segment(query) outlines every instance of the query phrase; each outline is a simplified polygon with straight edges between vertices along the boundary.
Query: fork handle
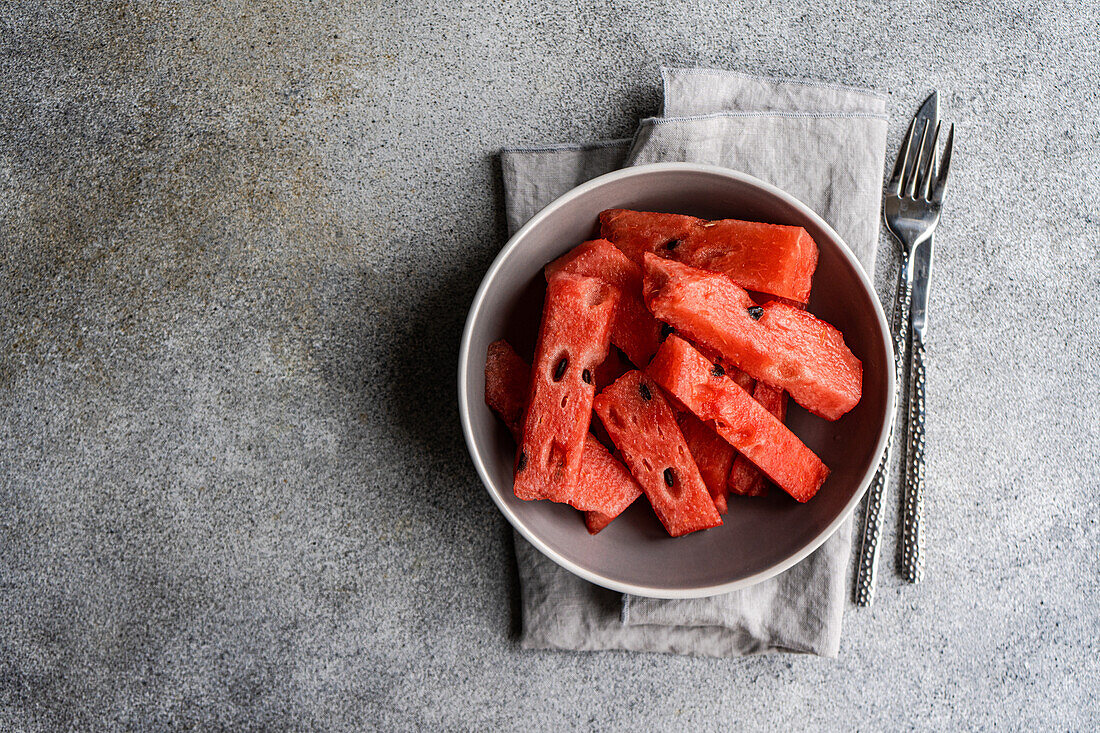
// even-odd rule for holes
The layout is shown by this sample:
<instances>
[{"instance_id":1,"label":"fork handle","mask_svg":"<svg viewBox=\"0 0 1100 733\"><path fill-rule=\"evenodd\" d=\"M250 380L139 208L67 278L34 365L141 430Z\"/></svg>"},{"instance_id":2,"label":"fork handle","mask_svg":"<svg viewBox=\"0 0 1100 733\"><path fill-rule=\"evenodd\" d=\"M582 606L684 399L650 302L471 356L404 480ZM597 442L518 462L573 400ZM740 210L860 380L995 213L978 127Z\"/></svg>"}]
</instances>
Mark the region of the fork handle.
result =
<instances>
[{"instance_id":1,"label":"fork handle","mask_svg":"<svg viewBox=\"0 0 1100 733\"><path fill-rule=\"evenodd\" d=\"M909 435L906 468L906 483L903 510L903 536L901 566L903 578L910 583L918 583L922 580L924 561L922 528L925 469L925 393L926 385L924 337L915 329L912 336L911 394L908 413Z\"/></svg>"},{"instance_id":2,"label":"fork handle","mask_svg":"<svg viewBox=\"0 0 1100 733\"><path fill-rule=\"evenodd\" d=\"M877 578L877 570L878 548L881 538L884 515L884 500L890 455L889 444L883 455L869 491L864 530L856 584L856 604L866 608L873 604Z\"/></svg>"},{"instance_id":3,"label":"fork handle","mask_svg":"<svg viewBox=\"0 0 1100 733\"><path fill-rule=\"evenodd\" d=\"M878 551L881 538L885 507L884 501L894 442L894 431L896 427L896 408L890 419L886 446L868 495L865 523L857 576L855 598L857 604L866 607L873 603L876 584ZM895 388L900 402L905 390L906 356L910 326L910 313L912 298L912 282L908 276L908 253L902 255L893 318L894 333L893 338L896 380Z\"/></svg>"}]
</instances>

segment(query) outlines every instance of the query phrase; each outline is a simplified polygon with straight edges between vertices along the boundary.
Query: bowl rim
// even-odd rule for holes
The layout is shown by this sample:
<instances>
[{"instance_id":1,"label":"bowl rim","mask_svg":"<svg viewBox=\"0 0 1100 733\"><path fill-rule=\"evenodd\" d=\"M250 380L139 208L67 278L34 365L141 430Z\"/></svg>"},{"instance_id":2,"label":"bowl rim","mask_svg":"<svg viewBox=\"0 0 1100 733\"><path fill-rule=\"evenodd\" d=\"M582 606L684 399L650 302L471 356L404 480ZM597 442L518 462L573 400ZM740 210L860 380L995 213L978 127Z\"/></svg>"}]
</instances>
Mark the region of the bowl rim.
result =
<instances>
[{"instance_id":1,"label":"bowl rim","mask_svg":"<svg viewBox=\"0 0 1100 733\"><path fill-rule=\"evenodd\" d=\"M887 443L896 406L896 384L895 369L887 368L887 388L886 421L880 431L877 444L868 468L848 503L825 528L789 557L767 569L736 581L694 588L672 588L625 583L592 572L554 551L521 522L495 490L487 468L475 441L469 402L469 394L466 385L473 329L492 280L505 261L529 232L563 206L597 188L618 180L661 172L682 172L707 174L732 179L760 189L792 206L840 245L840 251L853 267L872 303L889 364L895 364L891 333L872 281L845 241L815 212L794 196L760 179L733 169L708 164L668 162L632 166L601 175L570 190L543 208L508 239L484 275L468 311L460 345L458 365L458 405L466 446L481 481L495 504L511 525L545 556L572 573L599 586L620 592L654 598L675 599L707 597L749 587L786 571L815 551L852 515L864 496L876 472Z\"/></svg>"}]
</instances>

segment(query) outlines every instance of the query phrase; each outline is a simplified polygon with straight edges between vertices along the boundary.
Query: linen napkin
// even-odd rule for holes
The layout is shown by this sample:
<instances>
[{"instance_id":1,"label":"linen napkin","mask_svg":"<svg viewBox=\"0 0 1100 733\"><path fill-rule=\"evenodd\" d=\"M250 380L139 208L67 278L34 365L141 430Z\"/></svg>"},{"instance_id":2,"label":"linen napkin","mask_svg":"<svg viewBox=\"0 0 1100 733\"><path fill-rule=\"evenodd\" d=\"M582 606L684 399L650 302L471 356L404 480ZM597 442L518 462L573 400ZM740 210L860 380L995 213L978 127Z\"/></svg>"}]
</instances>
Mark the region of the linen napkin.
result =
<instances>
[{"instance_id":1,"label":"linen napkin","mask_svg":"<svg viewBox=\"0 0 1100 733\"><path fill-rule=\"evenodd\" d=\"M557 197L585 181L624 166L665 161L685 161L721 165L754 175L793 194L824 218L851 247L867 272L874 273L887 125L885 97L841 86L772 79L708 69L662 69L664 104L661 116L641 120L633 138L593 143L507 149L501 155L508 225L511 233ZM834 657L838 654L852 531L851 518L815 552L785 573L746 589L710 598L666 600L619 594L588 583L552 562L515 533L523 618L522 646L537 649L598 650L614 649L728 657L771 651L789 651Z\"/></svg>"}]
</instances>

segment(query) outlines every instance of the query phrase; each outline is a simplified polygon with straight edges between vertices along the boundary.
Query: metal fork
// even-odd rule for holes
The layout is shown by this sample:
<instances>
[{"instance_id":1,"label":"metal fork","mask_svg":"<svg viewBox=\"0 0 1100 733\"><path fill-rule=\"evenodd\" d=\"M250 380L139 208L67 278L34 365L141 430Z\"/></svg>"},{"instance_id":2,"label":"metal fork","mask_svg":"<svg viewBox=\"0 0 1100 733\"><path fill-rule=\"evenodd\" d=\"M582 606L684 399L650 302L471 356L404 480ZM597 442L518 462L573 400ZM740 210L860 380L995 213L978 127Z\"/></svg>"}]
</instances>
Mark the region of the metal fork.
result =
<instances>
[{"instance_id":1,"label":"metal fork","mask_svg":"<svg viewBox=\"0 0 1100 733\"><path fill-rule=\"evenodd\" d=\"M931 236L939 219L953 142L953 125L949 133L941 164L937 166L936 151L940 127L938 123L928 140L928 121L923 124L917 149L913 148L916 119L910 124L893 170L884 192L884 216L888 228L901 244L901 262L894 316L894 352L898 388L902 390L907 374L905 354L908 344L913 283L912 256L918 246ZM906 471L916 491L906 491L906 507L904 511L902 568L913 568L913 574L903 570L903 574L919 579L921 558L920 518L923 510L923 408L924 402L923 345L920 341L920 369L913 381L920 391L912 396L915 404L919 400L919 411L910 410L911 421L920 435L918 450L910 450L910 467L919 464L919 470ZM856 588L856 602L862 606L869 606L873 599L877 558L877 545L881 531L882 508L881 504L892 453L893 433L896 416L891 416L888 441L871 489ZM915 446L910 435L910 449Z\"/></svg>"}]
</instances>

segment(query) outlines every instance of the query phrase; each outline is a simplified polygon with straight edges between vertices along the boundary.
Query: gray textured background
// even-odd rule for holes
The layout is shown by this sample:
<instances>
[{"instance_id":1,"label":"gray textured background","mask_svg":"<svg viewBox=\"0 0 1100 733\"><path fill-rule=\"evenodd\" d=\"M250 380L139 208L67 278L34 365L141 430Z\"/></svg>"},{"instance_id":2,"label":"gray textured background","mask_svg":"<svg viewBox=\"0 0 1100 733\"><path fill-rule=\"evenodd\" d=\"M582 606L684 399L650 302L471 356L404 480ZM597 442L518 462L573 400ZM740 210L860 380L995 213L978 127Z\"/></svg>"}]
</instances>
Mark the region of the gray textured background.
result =
<instances>
[{"instance_id":1,"label":"gray textured background","mask_svg":"<svg viewBox=\"0 0 1100 733\"><path fill-rule=\"evenodd\" d=\"M922 725L1086 728L1100 711L1100 519L1096 388L1100 379L1100 109L1097 6L951 2L574 1L553 9L525 3L412 1L408 5L220 2L196 12L167 3L4 3L0 17L0 727L291 727L758 728L769 722L818 728ZM928 582L905 588L890 572L872 611L849 609L839 661L782 656L720 661L652 655L525 653L515 647L516 582L508 530L477 481L459 435L453 384L460 325L478 279L504 240L495 152L504 145L622 136L659 105L656 69L666 62L864 85L890 95L892 149L914 107L935 86L959 136L950 206L941 228L929 349ZM877 281L892 281L892 258L881 257Z\"/></svg>"}]
</instances>

